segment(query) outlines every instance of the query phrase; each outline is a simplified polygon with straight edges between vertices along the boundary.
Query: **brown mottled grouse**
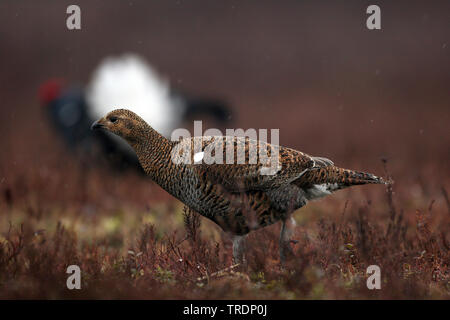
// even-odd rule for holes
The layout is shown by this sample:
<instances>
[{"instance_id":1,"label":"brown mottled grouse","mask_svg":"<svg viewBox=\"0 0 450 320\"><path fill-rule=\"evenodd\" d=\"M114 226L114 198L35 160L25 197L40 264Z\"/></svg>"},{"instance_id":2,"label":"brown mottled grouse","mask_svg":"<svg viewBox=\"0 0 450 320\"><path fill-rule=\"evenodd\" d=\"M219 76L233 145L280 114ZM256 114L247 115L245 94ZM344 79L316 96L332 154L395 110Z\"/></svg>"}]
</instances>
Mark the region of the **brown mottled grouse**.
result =
<instances>
[{"instance_id":1,"label":"brown mottled grouse","mask_svg":"<svg viewBox=\"0 0 450 320\"><path fill-rule=\"evenodd\" d=\"M111 112L93 124L92 129L105 129L125 139L134 149L145 172L160 186L193 210L217 223L223 230L233 235L233 256L236 261L240 261L243 257L242 241L247 233L274 223L280 220L282 224L280 239L280 256L283 262L286 254L290 252L290 237L292 228L295 224L291 216L293 211L305 205L307 201L319 198L339 189L355 185L387 183L383 179L370 174L338 168L328 159L311 156L289 148L274 146L264 142L252 140L246 137L224 137L220 136L185 138L175 141L171 141L163 137L138 116L129 110L119 109ZM263 171L277 161L279 165L272 174ZM268 162L262 162L263 157L258 157L259 151L266 151ZM223 164L218 164L217 159L223 159ZM207 160L213 157L217 163ZM228 159L231 150L232 159Z\"/></svg>"}]
</instances>

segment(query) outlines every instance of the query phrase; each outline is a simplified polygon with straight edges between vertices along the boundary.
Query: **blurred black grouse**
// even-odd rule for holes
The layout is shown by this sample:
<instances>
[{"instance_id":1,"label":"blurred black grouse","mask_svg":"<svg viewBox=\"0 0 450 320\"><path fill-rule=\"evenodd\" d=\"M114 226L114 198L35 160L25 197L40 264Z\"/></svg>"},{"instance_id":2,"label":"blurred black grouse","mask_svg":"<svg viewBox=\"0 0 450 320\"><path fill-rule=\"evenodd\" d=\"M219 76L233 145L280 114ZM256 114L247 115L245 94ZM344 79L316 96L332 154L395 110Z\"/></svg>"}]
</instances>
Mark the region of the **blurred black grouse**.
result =
<instances>
[{"instance_id":1,"label":"blurred black grouse","mask_svg":"<svg viewBox=\"0 0 450 320\"><path fill-rule=\"evenodd\" d=\"M46 115L53 126L63 139L66 145L83 159L90 159L89 163L99 155L120 168L134 168L142 172L137 157L131 148L121 139L107 132L92 132L89 128L93 121L115 108L123 106L139 114L156 129L168 138L173 130L182 126L184 121L208 117L215 121L219 126L223 126L230 120L230 111L226 103L218 99L208 99L193 97L173 90L168 83L162 78L140 57L133 55L126 55L118 58L105 58L94 72L93 78L86 89L79 87L65 87L63 79L53 79L48 81L41 86L39 93L41 103L45 108Z\"/></svg>"}]
</instances>

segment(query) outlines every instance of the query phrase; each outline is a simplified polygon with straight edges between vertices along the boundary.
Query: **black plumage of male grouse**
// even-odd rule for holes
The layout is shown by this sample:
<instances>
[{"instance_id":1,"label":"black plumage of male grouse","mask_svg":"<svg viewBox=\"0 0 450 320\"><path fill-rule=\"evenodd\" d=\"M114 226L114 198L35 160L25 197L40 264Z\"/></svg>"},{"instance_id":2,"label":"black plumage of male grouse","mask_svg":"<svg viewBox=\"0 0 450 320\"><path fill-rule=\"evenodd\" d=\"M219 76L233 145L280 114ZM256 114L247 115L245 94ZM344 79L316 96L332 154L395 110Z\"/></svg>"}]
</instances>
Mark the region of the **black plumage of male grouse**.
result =
<instances>
[{"instance_id":1,"label":"black plumage of male grouse","mask_svg":"<svg viewBox=\"0 0 450 320\"><path fill-rule=\"evenodd\" d=\"M126 55L119 57L109 57L104 59L94 72L91 81L86 88L74 86L67 87L62 79L52 79L43 84L39 91L40 102L45 108L46 117L70 150L83 159L85 163L97 163L100 156L116 167L123 169L132 168L142 172L139 162L133 150L122 140L107 132L100 132L92 133L89 129L93 121L112 110L110 105L120 105L132 103L134 111L140 114L153 126L169 138L174 129L181 127L188 121L207 118L212 119L221 127L229 122L231 112L227 104L222 99L197 97L186 94L174 89L141 57L134 55Z\"/></svg>"}]
</instances>

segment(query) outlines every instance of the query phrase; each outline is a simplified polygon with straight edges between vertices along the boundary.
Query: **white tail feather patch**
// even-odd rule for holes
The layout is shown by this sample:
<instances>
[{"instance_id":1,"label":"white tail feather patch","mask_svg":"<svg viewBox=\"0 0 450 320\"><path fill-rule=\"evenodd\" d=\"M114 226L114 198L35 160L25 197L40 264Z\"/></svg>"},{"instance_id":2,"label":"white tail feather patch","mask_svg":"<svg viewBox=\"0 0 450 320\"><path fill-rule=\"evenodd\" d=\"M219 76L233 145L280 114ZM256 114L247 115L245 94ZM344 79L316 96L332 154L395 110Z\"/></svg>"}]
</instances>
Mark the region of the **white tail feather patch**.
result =
<instances>
[{"instance_id":1,"label":"white tail feather patch","mask_svg":"<svg viewBox=\"0 0 450 320\"><path fill-rule=\"evenodd\" d=\"M95 70L86 91L87 99L89 106L88 112L93 119L98 119L114 109L123 108L129 109L140 116L156 130L164 135L170 135L172 130L179 125L183 111L182 106L176 105L172 99L170 92L169 82L155 71L153 67L146 62L142 57L132 54L128 54L123 56L105 58Z\"/></svg>"},{"instance_id":2,"label":"white tail feather patch","mask_svg":"<svg viewBox=\"0 0 450 320\"><path fill-rule=\"evenodd\" d=\"M308 198L310 200L317 199L331 194L331 193L339 188L338 184L334 183L325 183L323 184L317 184L315 185L311 188L307 190Z\"/></svg>"}]
</instances>

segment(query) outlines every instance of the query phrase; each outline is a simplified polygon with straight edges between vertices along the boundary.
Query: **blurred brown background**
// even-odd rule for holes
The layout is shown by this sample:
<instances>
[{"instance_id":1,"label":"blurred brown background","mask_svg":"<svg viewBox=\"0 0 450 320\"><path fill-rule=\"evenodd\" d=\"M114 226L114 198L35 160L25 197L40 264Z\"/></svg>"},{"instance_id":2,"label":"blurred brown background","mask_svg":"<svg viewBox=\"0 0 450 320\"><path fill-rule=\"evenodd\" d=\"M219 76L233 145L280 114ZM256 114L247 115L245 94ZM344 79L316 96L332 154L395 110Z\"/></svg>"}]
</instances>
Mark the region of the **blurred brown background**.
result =
<instances>
[{"instance_id":1,"label":"blurred brown background","mask_svg":"<svg viewBox=\"0 0 450 320\"><path fill-rule=\"evenodd\" d=\"M244 298L409 299L448 298L450 224L449 178L450 50L450 1L196 1L31 1L0 0L0 298L188 298L205 299ZM367 186L343 190L321 201L311 203L295 215L299 269L291 274L278 269L278 224L249 236L252 268L259 275L257 280L233 280L231 276L203 287L197 285L197 278L222 269L231 264L230 240L211 222L202 218L202 241L195 244L186 241L180 245L182 257L168 250L170 241L179 241L186 234L181 205L158 186L134 173L119 174L107 167L89 167L76 160L50 125L43 106L38 101L38 87L49 78L64 77L70 85L87 85L93 71L104 57L130 52L140 54L170 80L172 85L189 93L225 99L233 107L232 126L236 128L280 128L280 144L318 156L329 157L339 166L385 175L380 159L388 158L387 166L395 181L392 194L382 186ZM375 263L383 268L383 290L367 290L364 279L367 266ZM83 290L66 290L66 267L73 264L80 265L83 272ZM66 9L71 3L81 6L81 31L66 29ZM366 8L372 4L380 5L382 30L366 29ZM134 252L139 251L142 264L139 270Z\"/></svg>"},{"instance_id":2,"label":"blurred brown background","mask_svg":"<svg viewBox=\"0 0 450 320\"><path fill-rule=\"evenodd\" d=\"M37 89L42 82L51 77L62 76L70 83L87 84L93 70L104 56L129 52L141 54L177 87L193 93L222 97L232 104L234 126L246 128L280 128L280 143L316 155L329 157L341 166L382 173L380 157L388 157L394 176L406 182L417 182L420 177L432 174L442 179L448 179L449 167L450 40L450 3L434 1L376 1L381 8L382 30L369 31L366 27L368 1L178 1L89 1L76 1L81 8L82 31L69 31L66 27L66 8L72 1L1 1L0 6L0 98L2 115L0 119L1 167L5 173L12 166L43 166L48 159L62 160L37 101Z\"/></svg>"}]
</instances>

